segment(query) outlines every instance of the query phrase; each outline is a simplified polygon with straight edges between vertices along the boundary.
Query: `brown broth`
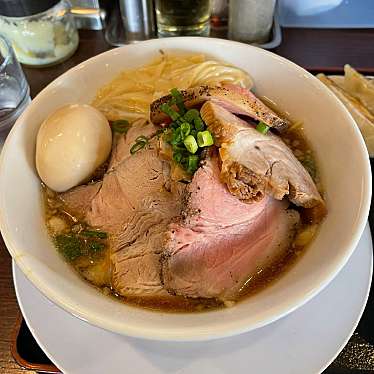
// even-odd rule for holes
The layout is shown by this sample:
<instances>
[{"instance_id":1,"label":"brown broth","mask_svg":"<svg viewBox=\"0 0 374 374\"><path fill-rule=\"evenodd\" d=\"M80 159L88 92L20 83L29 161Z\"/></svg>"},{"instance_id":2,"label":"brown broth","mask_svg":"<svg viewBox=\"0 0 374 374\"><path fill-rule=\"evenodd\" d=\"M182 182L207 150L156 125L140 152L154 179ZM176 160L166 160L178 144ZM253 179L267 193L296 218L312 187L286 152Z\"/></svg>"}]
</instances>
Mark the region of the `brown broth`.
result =
<instances>
[{"instance_id":1,"label":"brown broth","mask_svg":"<svg viewBox=\"0 0 374 374\"><path fill-rule=\"evenodd\" d=\"M171 298L148 298L126 297L118 295L111 285L110 276L111 271L109 241L105 249L94 255L82 256L70 262L74 269L86 280L106 295L111 296L122 302L155 311L172 312L200 312L220 308L226 306L222 301L213 299L197 299L179 296L175 296ZM240 292L238 302L259 292L276 281L291 268L305 251L307 245L299 246L294 243L282 256L275 260L271 266L259 270L256 275L249 279ZM62 220L65 226L61 232L67 234L77 232L81 230L94 230L76 217L72 216L64 210L64 206L58 195L43 185L43 193L44 197L46 222L52 238L56 238L56 232L50 222L53 217ZM302 126L293 125L286 133L282 134L282 139L292 150L297 158L307 168L320 190L320 183L313 153L303 134ZM301 224L299 232L309 229L307 224ZM227 302L227 306L232 304Z\"/></svg>"}]
</instances>

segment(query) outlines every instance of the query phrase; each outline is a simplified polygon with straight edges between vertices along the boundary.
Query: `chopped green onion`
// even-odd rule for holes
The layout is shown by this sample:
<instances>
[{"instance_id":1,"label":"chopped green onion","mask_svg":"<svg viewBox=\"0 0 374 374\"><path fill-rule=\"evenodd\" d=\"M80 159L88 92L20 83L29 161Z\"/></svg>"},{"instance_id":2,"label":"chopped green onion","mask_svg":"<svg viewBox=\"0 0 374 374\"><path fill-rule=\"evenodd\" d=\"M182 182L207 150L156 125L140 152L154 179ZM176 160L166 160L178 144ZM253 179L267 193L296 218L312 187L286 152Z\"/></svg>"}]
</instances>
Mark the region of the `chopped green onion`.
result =
<instances>
[{"instance_id":1,"label":"chopped green onion","mask_svg":"<svg viewBox=\"0 0 374 374\"><path fill-rule=\"evenodd\" d=\"M183 117L185 120L186 121L190 123L193 123L193 121L195 118L199 118L199 111L195 109L190 109L185 113Z\"/></svg>"},{"instance_id":2,"label":"chopped green onion","mask_svg":"<svg viewBox=\"0 0 374 374\"><path fill-rule=\"evenodd\" d=\"M131 147L130 152L132 155L137 152L143 148L148 144L150 140L157 136L157 137L161 135L162 134L167 134L168 139L169 138L171 137L171 132L166 128L162 129L160 129L155 132L151 136L147 137L143 135L138 136L135 141L135 144ZM171 140L167 140L171 143L173 141Z\"/></svg>"},{"instance_id":3,"label":"chopped green onion","mask_svg":"<svg viewBox=\"0 0 374 374\"><path fill-rule=\"evenodd\" d=\"M181 128L179 127L173 131L171 143L172 145L176 145L182 142L182 135Z\"/></svg>"},{"instance_id":4,"label":"chopped green onion","mask_svg":"<svg viewBox=\"0 0 374 374\"><path fill-rule=\"evenodd\" d=\"M147 142L141 141L142 142L137 142L130 148L130 152L132 155L144 148L146 146Z\"/></svg>"},{"instance_id":5,"label":"chopped green onion","mask_svg":"<svg viewBox=\"0 0 374 374\"><path fill-rule=\"evenodd\" d=\"M170 91L171 95L169 102L165 103L160 106L160 110L171 118L171 122L167 130L163 130L163 140L171 145L172 151L172 159L181 166L188 172L192 174L197 170L200 158L200 152L199 147L205 147L213 145L214 141L212 135L208 130L197 109L191 109L187 110L183 101L183 94L175 88ZM129 150L132 154L145 147L145 146L153 136L147 138L138 136L136 144ZM174 110L176 104L178 111Z\"/></svg>"},{"instance_id":6,"label":"chopped green onion","mask_svg":"<svg viewBox=\"0 0 374 374\"><path fill-rule=\"evenodd\" d=\"M199 156L195 155L189 155L188 158L187 167L187 171L191 174L192 174L197 170L199 161Z\"/></svg>"},{"instance_id":7,"label":"chopped green onion","mask_svg":"<svg viewBox=\"0 0 374 374\"><path fill-rule=\"evenodd\" d=\"M140 136L138 136L135 141L138 142L143 142L147 143L148 142L148 138L146 136L142 135Z\"/></svg>"},{"instance_id":8,"label":"chopped green onion","mask_svg":"<svg viewBox=\"0 0 374 374\"><path fill-rule=\"evenodd\" d=\"M177 162L178 163L180 163L182 159L183 155L182 157L182 153L176 152L174 152L173 155L173 160Z\"/></svg>"},{"instance_id":9,"label":"chopped green onion","mask_svg":"<svg viewBox=\"0 0 374 374\"><path fill-rule=\"evenodd\" d=\"M179 110L179 114L183 115L186 111L186 109L184 105L183 97L180 91L177 90L179 89L173 88L170 92Z\"/></svg>"},{"instance_id":10,"label":"chopped green onion","mask_svg":"<svg viewBox=\"0 0 374 374\"><path fill-rule=\"evenodd\" d=\"M195 138L191 135L188 135L184 140L184 144L186 148L190 153L195 154L198 149L198 145Z\"/></svg>"},{"instance_id":11,"label":"chopped green onion","mask_svg":"<svg viewBox=\"0 0 374 374\"><path fill-rule=\"evenodd\" d=\"M185 122L183 118L181 117L179 117L176 121L176 122L179 126L183 123Z\"/></svg>"},{"instance_id":12,"label":"chopped green onion","mask_svg":"<svg viewBox=\"0 0 374 374\"><path fill-rule=\"evenodd\" d=\"M194 124L197 131L201 131L204 130L204 123L200 117L198 117L194 119Z\"/></svg>"},{"instance_id":13,"label":"chopped green onion","mask_svg":"<svg viewBox=\"0 0 374 374\"><path fill-rule=\"evenodd\" d=\"M172 109L168 104L165 103L160 106L160 110L166 114L174 121L175 121L180 117L179 113Z\"/></svg>"},{"instance_id":14,"label":"chopped green onion","mask_svg":"<svg viewBox=\"0 0 374 374\"><path fill-rule=\"evenodd\" d=\"M132 155L145 147L148 143L149 139L143 135L136 137L135 144L130 148L130 152ZM151 138L157 134L156 132Z\"/></svg>"},{"instance_id":15,"label":"chopped green onion","mask_svg":"<svg viewBox=\"0 0 374 374\"><path fill-rule=\"evenodd\" d=\"M105 248L105 244L97 242L90 242L88 245L89 249L94 252L97 252L103 250Z\"/></svg>"},{"instance_id":16,"label":"chopped green onion","mask_svg":"<svg viewBox=\"0 0 374 374\"><path fill-rule=\"evenodd\" d=\"M112 131L120 133L127 133L130 127L131 126L127 120L115 120L117 121L113 121L111 124Z\"/></svg>"},{"instance_id":17,"label":"chopped green onion","mask_svg":"<svg viewBox=\"0 0 374 374\"><path fill-rule=\"evenodd\" d=\"M62 234L55 237L55 243L58 250L65 258L65 259L69 261L73 261L82 255L83 245L83 240L74 235L68 235Z\"/></svg>"},{"instance_id":18,"label":"chopped green onion","mask_svg":"<svg viewBox=\"0 0 374 374\"><path fill-rule=\"evenodd\" d=\"M188 166L188 156L183 156L181 161L180 163L182 167L186 170L187 170Z\"/></svg>"},{"instance_id":19,"label":"chopped green onion","mask_svg":"<svg viewBox=\"0 0 374 374\"><path fill-rule=\"evenodd\" d=\"M191 127L189 123L183 122L185 123L182 123L180 127L181 131L181 134L183 139L187 137L190 133L191 129Z\"/></svg>"},{"instance_id":20,"label":"chopped green onion","mask_svg":"<svg viewBox=\"0 0 374 374\"><path fill-rule=\"evenodd\" d=\"M265 135L268 131L271 128L263 122L261 120L261 123L260 121L256 127L256 130Z\"/></svg>"},{"instance_id":21,"label":"chopped green onion","mask_svg":"<svg viewBox=\"0 0 374 374\"><path fill-rule=\"evenodd\" d=\"M173 151L176 152L180 152L182 153L186 151L186 149L183 143L179 143L181 144L173 144L172 147Z\"/></svg>"},{"instance_id":22,"label":"chopped green onion","mask_svg":"<svg viewBox=\"0 0 374 374\"><path fill-rule=\"evenodd\" d=\"M108 236L106 232L91 230L84 230L83 232L82 230L80 234L87 237L96 237L102 239L107 239Z\"/></svg>"},{"instance_id":23,"label":"chopped green onion","mask_svg":"<svg viewBox=\"0 0 374 374\"><path fill-rule=\"evenodd\" d=\"M214 141L211 133L207 130L206 131L200 132L197 133L197 142L199 147L203 147L210 146L214 144Z\"/></svg>"}]
</instances>

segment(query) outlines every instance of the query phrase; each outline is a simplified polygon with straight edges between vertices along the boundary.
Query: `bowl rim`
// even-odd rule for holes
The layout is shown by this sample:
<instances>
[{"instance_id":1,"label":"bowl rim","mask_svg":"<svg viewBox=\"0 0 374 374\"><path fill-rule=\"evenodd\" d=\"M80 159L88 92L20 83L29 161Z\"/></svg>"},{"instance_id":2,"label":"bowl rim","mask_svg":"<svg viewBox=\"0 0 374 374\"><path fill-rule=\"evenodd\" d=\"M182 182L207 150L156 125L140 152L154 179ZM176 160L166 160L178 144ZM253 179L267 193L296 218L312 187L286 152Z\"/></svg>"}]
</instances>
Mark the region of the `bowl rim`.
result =
<instances>
[{"instance_id":1,"label":"bowl rim","mask_svg":"<svg viewBox=\"0 0 374 374\"><path fill-rule=\"evenodd\" d=\"M198 37L176 37L172 38L154 39L137 43L138 46L155 44L155 51L160 43L177 42L178 40L197 41L213 44L229 44L256 50L256 53L264 54L291 67L293 71L302 73L333 99L344 114L347 121L351 122L355 134L360 144L360 155L364 164L362 166L364 173L363 178L364 179L360 215L356 221L354 233L346 245L347 249L333 271L318 284L314 286L313 291L301 298L297 298L284 310L250 325L224 328L219 331L199 334L184 330L183 334L178 331L167 331L159 329L157 335L154 330L150 331L128 325L125 320L121 325L110 322L110 318L102 319L87 311L80 310L64 301L59 294L47 286L39 276L30 273L21 258L17 254L18 250L12 238L12 234L7 229L2 202L0 198L0 228L6 247L18 266L27 277L48 299L74 316L92 325L100 327L110 331L138 338L143 338L153 340L176 341L201 341L233 336L262 327L286 316L306 303L326 287L346 264L356 247L366 225L371 201L372 183L370 162L366 146L360 131L352 116L345 107L326 86L313 75L298 65L281 56L254 46L238 42L216 38ZM94 64L96 60L101 59L103 55L107 56L118 54L118 47L92 57L71 68L49 83L31 102L37 103L52 86L62 81L73 71L82 69L86 63ZM6 140L0 156L0 196L1 194L1 177L5 155L8 151L10 140L14 133L21 125L29 109L28 107L17 120ZM183 45L179 49L188 52L189 48ZM127 49L133 45L120 47L120 49Z\"/></svg>"}]
</instances>

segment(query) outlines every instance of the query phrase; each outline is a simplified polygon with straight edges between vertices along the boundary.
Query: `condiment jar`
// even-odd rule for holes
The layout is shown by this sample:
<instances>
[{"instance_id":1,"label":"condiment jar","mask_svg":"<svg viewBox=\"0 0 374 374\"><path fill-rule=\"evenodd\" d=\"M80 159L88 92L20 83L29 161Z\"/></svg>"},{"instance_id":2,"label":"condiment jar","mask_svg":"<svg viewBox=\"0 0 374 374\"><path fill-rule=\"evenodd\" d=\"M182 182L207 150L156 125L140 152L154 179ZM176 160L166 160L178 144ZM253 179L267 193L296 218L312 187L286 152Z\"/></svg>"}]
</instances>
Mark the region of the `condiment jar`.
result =
<instances>
[{"instance_id":1,"label":"condiment jar","mask_svg":"<svg viewBox=\"0 0 374 374\"><path fill-rule=\"evenodd\" d=\"M59 63L72 55L77 48L79 39L73 16L70 12L71 5L68 0L64 0L58 1L54 0L31 2L26 6L27 2L20 0L5 0L0 6L0 32L6 36L11 42L17 58L22 63L31 66L47 66ZM9 7L13 3L19 3L17 7ZM44 10L45 5L50 7ZM36 6L30 8L30 4Z\"/></svg>"}]
</instances>

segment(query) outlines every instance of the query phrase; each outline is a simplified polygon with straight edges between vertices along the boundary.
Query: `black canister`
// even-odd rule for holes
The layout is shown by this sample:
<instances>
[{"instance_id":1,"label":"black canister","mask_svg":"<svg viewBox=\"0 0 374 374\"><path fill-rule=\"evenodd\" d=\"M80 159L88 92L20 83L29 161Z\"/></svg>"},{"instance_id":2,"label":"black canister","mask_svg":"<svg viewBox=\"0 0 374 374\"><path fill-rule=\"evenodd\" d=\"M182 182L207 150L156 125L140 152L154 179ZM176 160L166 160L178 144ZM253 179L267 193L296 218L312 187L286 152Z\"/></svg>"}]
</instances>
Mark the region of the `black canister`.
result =
<instances>
[{"instance_id":1,"label":"black canister","mask_svg":"<svg viewBox=\"0 0 374 374\"><path fill-rule=\"evenodd\" d=\"M57 4L60 0L0 0L0 15L8 17L23 17L41 13L51 8Z\"/></svg>"}]
</instances>

